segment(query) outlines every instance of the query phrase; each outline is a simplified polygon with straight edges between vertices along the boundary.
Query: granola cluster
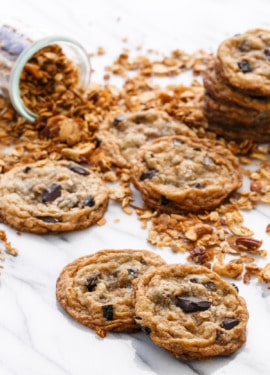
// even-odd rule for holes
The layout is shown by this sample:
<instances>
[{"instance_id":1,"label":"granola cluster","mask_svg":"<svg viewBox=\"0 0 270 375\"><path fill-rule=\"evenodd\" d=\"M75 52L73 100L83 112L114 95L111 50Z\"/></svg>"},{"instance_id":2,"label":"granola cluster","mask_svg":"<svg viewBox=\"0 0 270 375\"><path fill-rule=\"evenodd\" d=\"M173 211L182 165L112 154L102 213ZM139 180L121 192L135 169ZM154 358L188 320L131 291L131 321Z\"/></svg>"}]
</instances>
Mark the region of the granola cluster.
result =
<instances>
[{"instance_id":1,"label":"granola cluster","mask_svg":"<svg viewBox=\"0 0 270 375\"><path fill-rule=\"evenodd\" d=\"M0 240L3 244L3 247L0 247L0 271L3 267L3 263L5 259L5 253L7 253L13 256L17 256L18 254L18 249L12 246L10 242L7 237L6 233L4 230L0 230ZM0 274L1 276L1 271Z\"/></svg>"},{"instance_id":2,"label":"granola cluster","mask_svg":"<svg viewBox=\"0 0 270 375\"><path fill-rule=\"evenodd\" d=\"M254 210L259 203L266 205L270 203L270 182L269 145L257 145L250 140L239 142L220 139L240 160L249 188L238 192L216 210L197 215L193 214L181 215L162 213L137 204L131 188L129 168L114 165L113 158L105 154L100 145L101 141L98 137L98 132L109 120L125 113L153 108L167 112L172 117L185 123L200 137L215 139L216 135L208 129L208 125L203 112L204 89L202 83L202 76L212 55L203 51L198 51L193 54L178 50L169 55L158 58L149 51L143 55L132 57L126 48L109 67L105 67L104 84L91 83L87 92L81 92L76 86L78 73L73 65L57 46L50 46L36 54L26 66L21 79L21 92L25 105L39 115L35 123L29 123L15 112L7 98L0 96L0 173L5 173L16 165L28 163L47 158L54 160L65 159L87 164L96 169L106 182L118 182L110 187L110 197L121 205L123 211L127 214L136 213L142 225L148 232L147 241L157 247L168 247L174 252L186 253L187 261L207 266L223 276L238 279L242 278L246 284L254 274L261 282L270 283L270 270L269 263L262 267L257 266L257 260L267 255L261 240L254 237L254 233L244 225L241 210ZM183 74L190 74L191 82L188 86L178 83L162 85L155 82L166 78L179 77ZM113 76L119 76L123 82L121 87L108 83ZM258 166L257 171L248 167L255 159ZM106 52L101 47L97 52L98 57ZM270 222L265 231L270 234Z\"/></svg>"}]
</instances>

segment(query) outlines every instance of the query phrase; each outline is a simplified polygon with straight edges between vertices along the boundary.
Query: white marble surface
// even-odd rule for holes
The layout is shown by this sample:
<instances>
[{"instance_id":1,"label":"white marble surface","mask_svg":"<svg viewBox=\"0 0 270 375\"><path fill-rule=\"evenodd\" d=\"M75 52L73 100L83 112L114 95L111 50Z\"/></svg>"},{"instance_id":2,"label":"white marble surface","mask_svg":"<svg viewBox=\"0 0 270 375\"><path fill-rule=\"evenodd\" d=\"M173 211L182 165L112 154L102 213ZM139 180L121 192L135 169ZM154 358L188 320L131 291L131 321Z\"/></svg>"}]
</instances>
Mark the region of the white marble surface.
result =
<instances>
[{"instance_id":1,"label":"white marble surface","mask_svg":"<svg viewBox=\"0 0 270 375\"><path fill-rule=\"evenodd\" d=\"M109 333L106 339L101 339L92 331L76 323L58 307L55 297L55 281L60 271L67 263L80 256L106 248L152 248L146 241L147 232L142 230L136 216L123 215L119 207L111 203L106 215L107 223L105 227L94 227L80 232L50 236L38 236L25 233L19 236L14 230L0 224L0 229L5 229L12 244L20 250L18 258L7 256L0 280L0 375L107 375L112 374L147 375L206 374L227 375L241 374L250 375L270 373L269 346L270 291L253 281L248 287L238 282L240 293L246 298L250 314L247 343L237 354L228 358L218 358L205 362L181 362L151 343L148 337L140 333L130 335ZM221 40L232 34L256 27L270 28L270 0L137 0L133 2L125 0L48 0L44 1L24 0L1 1L1 17L19 17L39 28L44 28L52 32L70 35L80 40L91 53L101 46L105 48L106 56L92 59L94 71L92 81L102 82L103 67L111 63L124 47L136 52L136 46L141 45L143 49L152 48L165 53L178 48L191 51L201 48L214 51ZM270 223L270 206L245 214L246 224L254 230L256 238L264 240L264 248L269 251L268 260L270 262L270 237L265 232L266 225ZM169 262L183 261L186 257L163 248L159 253ZM119 218L118 224L113 220Z\"/></svg>"}]
</instances>

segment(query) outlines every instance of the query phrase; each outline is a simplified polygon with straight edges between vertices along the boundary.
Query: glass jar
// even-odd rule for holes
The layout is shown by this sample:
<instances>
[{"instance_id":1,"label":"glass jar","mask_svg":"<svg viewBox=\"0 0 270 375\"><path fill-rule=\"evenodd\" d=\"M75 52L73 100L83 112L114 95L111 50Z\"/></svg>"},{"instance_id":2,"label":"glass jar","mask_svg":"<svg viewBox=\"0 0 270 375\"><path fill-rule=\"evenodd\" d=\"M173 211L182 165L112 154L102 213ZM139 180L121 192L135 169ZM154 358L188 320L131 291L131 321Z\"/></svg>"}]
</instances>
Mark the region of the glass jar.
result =
<instances>
[{"instance_id":1,"label":"glass jar","mask_svg":"<svg viewBox=\"0 0 270 375\"><path fill-rule=\"evenodd\" d=\"M35 53L46 47L56 44L60 46L66 56L74 63L78 70L78 87L84 90L87 88L90 80L91 67L89 57L83 46L75 40L64 36L41 36L42 33L38 33L26 26L13 21L12 25L7 23L0 24L0 88L3 94L9 97L13 106L18 113L30 122L34 122L38 116L25 106L20 94L20 81L23 70L28 61L32 58Z\"/></svg>"}]
</instances>

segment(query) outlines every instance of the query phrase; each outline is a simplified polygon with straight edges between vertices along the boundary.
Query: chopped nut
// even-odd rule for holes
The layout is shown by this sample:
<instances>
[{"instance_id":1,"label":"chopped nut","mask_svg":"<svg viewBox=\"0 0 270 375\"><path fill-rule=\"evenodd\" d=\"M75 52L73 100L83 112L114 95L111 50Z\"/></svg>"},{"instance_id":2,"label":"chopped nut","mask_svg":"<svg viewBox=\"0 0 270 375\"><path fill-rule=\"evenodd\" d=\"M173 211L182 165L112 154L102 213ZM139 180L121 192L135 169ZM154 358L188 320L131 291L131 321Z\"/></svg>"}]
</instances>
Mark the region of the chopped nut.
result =
<instances>
[{"instance_id":1,"label":"chopped nut","mask_svg":"<svg viewBox=\"0 0 270 375\"><path fill-rule=\"evenodd\" d=\"M256 250L262 245L262 241L254 239L255 238L245 237L238 237L240 238L236 238L235 242L238 247L243 250L248 250L253 251L251 250Z\"/></svg>"},{"instance_id":2,"label":"chopped nut","mask_svg":"<svg viewBox=\"0 0 270 375\"><path fill-rule=\"evenodd\" d=\"M86 143L84 144L77 144L77 146L76 147L68 148L63 148L62 150L62 154L68 159L73 160L77 162L82 162L88 159L86 158L89 157L95 148L95 147L94 143Z\"/></svg>"},{"instance_id":3,"label":"chopped nut","mask_svg":"<svg viewBox=\"0 0 270 375\"><path fill-rule=\"evenodd\" d=\"M72 146L78 143L81 139L81 135L79 126L77 122L72 119L67 118L59 122L59 137L60 141L65 142L70 146Z\"/></svg>"},{"instance_id":4,"label":"chopped nut","mask_svg":"<svg viewBox=\"0 0 270 375\"><path fill-rule=\"evenodd\" d=\"M186 238L192 241L195 241L204 234L211 234L213 233L213 229L210 225L204 224L196 224L196 225L187 231L185 233Z\"/></svg>"},{"instance_id":5,"label":"chopped nut","mask_svg":"<svg viewBox=\"0 0 270 375\"><path fill-rule=\"evenodd\" d=\"M261 193L262 189L262 186L260 182L258 181L251 181L250 186L250 190L253 191L258 192L256 193Z\"/></svg>"},{"instance_id":6,"label":"chopped nut","mask_svg":"<svg viewBox=\"0 0 270 375\"><path fill-rule=\"evenodd\" d=\"M190 256L189 254L188 260L191 260L197 263L202 264L206 263L213 260L214 256L213 250L211 249L207 249L201 248L197 246L198 247L196 247L190 251Z\"/></svg>"},{"instance_id":7,"label":"chopped nut","mask_svg":"<svg viewBox=\"0 0 270 375\"><path fill-rule=\"evenodd\" d=\"M253 275L258 277L260 275L261 269L259 266L254 263L250 263L252 264L247 264L245 267L245 272L243 278L244 283L247 284L250 282L252 274Z\"/></svg>"}]
</instances>

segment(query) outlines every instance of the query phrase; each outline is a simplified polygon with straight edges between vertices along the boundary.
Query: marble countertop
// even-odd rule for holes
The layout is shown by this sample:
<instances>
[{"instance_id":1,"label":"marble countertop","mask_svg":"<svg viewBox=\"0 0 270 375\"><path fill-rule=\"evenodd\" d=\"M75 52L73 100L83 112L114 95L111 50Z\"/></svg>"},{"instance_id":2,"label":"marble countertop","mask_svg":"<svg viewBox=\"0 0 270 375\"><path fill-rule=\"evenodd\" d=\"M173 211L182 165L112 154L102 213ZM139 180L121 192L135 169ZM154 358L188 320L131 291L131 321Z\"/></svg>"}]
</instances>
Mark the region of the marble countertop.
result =
<instances>
[{"instance_id":1,"label":"marble countertop","mask_svg":"<svg viewBox=\"0 0 270 375\"><path fill-rule=\"evenodd\" d=\"M125 215L117 205L111 202L105 216L107 222L105 226L96 226L80 232L41 236L24 233L20 235L1 223L0 228L6 231L9 240L19 251L17 258L7 255L0 279L0 375L102 375L119 374L154 375L199 374L232 375L241 373L247 375L270 374L269 346L270 291L255 280L248 285L236 281L241 295L245 296L250 314L247 342L236 354L228 358L217 358L203 362L186 362L176 359L166 352L152 344L149 338L142 333L130 334L117 334L109 333L105 339L101 339L92 331L78 324L63 312L56 302L55 293L56 278L63 267L76 258L106 248L119 249L123 248L146 249L157 251L170 263L184 261L186 256L167 249L154 250L146 240L147 232L142 229L136 215ZM69 35L79 40L90 53L103 46L107 53L101 58L92 60L94 71L92 81L103 82L104 67L112 62L125 47L135 51L138 45L145 50L152 48L164 53L177 49L183 49L191 52L201 48L213 52L222 39L230 35L256 27L270 28L270 2L266 0L137 0L133 2L122 0L49 0L45 1L23 0L8 0L1 8L1 17L11 17L20 18L38 28L44 28L52 32ZM255 237L263 240L263 248L269 251L266 261L270 262L270 236L265 233L265 228L270 222L270 208L260 207L244 214L245 224L255 232Z\"/></svg>"}]
</instances>

